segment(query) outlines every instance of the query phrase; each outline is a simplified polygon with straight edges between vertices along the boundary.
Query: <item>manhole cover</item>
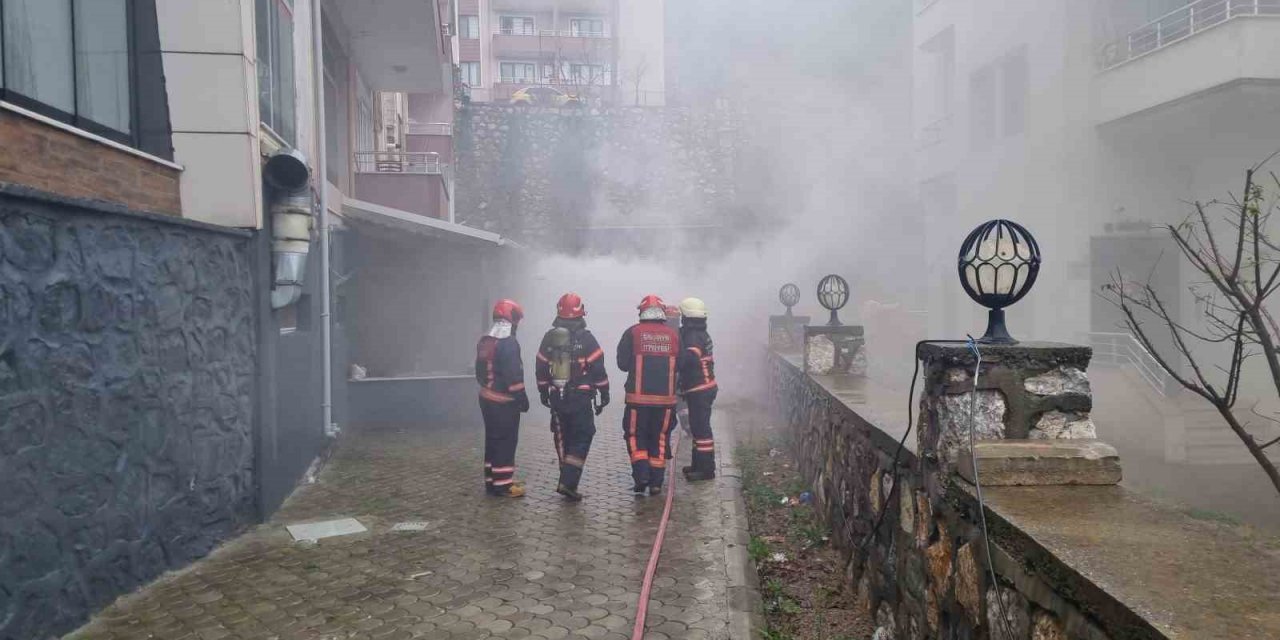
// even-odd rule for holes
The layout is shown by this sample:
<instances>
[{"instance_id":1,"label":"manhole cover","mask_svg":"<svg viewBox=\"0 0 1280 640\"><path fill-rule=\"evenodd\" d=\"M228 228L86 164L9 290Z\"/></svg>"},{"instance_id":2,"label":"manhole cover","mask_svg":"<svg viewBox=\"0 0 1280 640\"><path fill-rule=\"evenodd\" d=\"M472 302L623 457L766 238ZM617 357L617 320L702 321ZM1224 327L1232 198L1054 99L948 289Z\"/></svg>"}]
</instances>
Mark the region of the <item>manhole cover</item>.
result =
<instances>
[{"instance_id":1,"label":"manhole cover","mask_svg":"<svg viewBox=\"0 0 1280 640\"><path fill-rule=\"evenodd\" d=\"M362 524L353 518L345 518L320 522L290 525L286 527L289 532L296 541L308 540L313 541L325 538L347 535L368 531Z\"/></svg>"},{"instance_id":2,"label":"manhole cover","mask_svg":"<svg viewBox=\"0 0 1280 640\"><path fill-rule=\"evenodd\" d=\"M428 529L429 523L425 521L409 521L405 522L399 522L392 526L391 531L424 531Z\"/></svg>"}]
</instances>

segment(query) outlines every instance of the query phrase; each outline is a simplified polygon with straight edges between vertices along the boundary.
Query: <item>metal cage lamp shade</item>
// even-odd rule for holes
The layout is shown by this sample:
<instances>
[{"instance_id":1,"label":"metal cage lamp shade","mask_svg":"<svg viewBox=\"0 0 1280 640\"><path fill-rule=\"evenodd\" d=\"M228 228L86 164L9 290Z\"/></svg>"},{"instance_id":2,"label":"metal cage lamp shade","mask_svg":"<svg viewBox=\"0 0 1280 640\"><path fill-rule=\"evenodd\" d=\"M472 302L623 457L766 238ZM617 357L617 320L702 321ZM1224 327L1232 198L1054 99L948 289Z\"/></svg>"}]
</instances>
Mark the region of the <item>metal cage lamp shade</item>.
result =
<instances>
[{"instance_id":1,"label":"metal cage lamp shade","mask_svg":"<svg viewBox=\"0 0 1280 640\"><path fill-rule=\"evenodd\" d=\"M817 296L821 305L830 311L828 326L841 326L837 311L847 304L849 297L849 286L846 280L837 274L830 274L820 280L817 290Z\"/></svg>"},{"instance_id":2,"label":"metal cage lamp shade","mask_svg":"<svg viewBox=\"0 0 1280 640\"><path fill-rule=\"evenodd\" d=\"M989 309L988 326L979 343L1010 344L1017 342L1009 333L1005 324L1004 309L1022 299L1035 283L1041 263L1040 249L1035 239L1027 229L1009 220L997 219L981 224L968 235L961 247L958 260L958 272L964 290L975 302Z\"/></svg>"},{"instance_id":3,"label":"metal cage lamp shade","mask_svg":"<svg viewBox=\"0 0 1280 640\"><path fill-rule=\"evenodd\" d=\"M779 291L779 300L786 308L785 316L792 317L792 309L799 301L801 291L795 283L787 283L782 286Z\"/></svg>"}]
</instances>

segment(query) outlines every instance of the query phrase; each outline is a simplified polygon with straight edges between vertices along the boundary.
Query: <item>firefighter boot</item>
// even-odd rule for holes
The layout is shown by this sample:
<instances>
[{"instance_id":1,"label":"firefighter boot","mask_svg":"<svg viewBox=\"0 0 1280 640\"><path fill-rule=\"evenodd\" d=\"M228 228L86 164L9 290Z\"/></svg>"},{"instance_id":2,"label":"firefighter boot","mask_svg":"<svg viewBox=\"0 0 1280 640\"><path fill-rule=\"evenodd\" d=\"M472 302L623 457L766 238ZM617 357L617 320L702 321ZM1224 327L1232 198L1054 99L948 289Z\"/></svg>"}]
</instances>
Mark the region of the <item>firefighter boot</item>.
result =
<instances>
[{"instance_id":1,"label":"firefighter boot","mask_svg":"<svg viewBox=\"0 0 1280 640\"><path fill-rule=\"evenodd\" d=\"M581 501L584 496L577 490L582 473L582 459L566 454L564 462L561 466L560 477L557 485L556 492L564 496L568 501L575 502Z\"/></svg>"},{"instance_id":2,"label":"firefighter boot","mask_svg":"<svg viewBox=\"0 0 1280 640\"><path fill-rule=\"evenodd\" d=\"M695 450L692 455L692 464L681 469L685 477L689 482L704 481L714 479L716 469L713 449L708 441L695 441Z\"/></svg>"}]
</instances>

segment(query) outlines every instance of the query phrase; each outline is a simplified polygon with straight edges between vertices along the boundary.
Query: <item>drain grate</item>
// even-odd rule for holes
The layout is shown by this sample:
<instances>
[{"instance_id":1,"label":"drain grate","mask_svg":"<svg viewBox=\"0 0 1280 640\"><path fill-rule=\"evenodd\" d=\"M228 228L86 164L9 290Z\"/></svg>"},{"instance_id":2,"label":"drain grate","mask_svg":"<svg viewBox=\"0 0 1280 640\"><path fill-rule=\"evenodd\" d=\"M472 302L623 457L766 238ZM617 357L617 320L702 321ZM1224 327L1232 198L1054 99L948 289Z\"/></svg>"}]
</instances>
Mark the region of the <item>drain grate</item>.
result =
<instances>
[{"instance_id":1,"label":"drain grate","mask_svg":"<svg viewBox=\"0 0 1280 640\"><path fill-rule=\"evenodd\" d=\"M404 522L399 522L392 526L391 531L426 531L429 527L429 523L426 521L408 521Z\"/></svg>"},{"instance_id":2,"label":"drain grate","mask_svg":"<svg viewBox=\"0 0 1280 640\"><path fill-rule=\"evenodd\" d=\"M326 538L361 533L367 531L366 527L353 518L339 519L319 522L289 525L285 527L296 541L314 541Z\"/></svg>"}]
</instances>

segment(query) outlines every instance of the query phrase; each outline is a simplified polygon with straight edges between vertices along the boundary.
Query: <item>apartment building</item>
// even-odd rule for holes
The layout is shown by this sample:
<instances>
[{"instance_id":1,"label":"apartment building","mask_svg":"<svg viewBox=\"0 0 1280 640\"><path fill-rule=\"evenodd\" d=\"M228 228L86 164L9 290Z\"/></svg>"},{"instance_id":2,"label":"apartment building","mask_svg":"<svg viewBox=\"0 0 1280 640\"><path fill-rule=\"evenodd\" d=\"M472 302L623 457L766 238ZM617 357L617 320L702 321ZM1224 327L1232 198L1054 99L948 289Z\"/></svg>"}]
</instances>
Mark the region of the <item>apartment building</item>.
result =
<instances>
[{"instance_id":1,"label":"apartment building","mask_svg":"<svg viewBox=\"0 0 1280 640\"><path fill-rule=\"evenodd\" d=\"M664 0L458 0L457 51L462 82L467 86L471 101L507 103L517 92L535 87L550 87L552 96L573 96L585 103L654 106L664 105ZM550 104L562 99L552 97Z\"/></svg>"},{"instance_id":2,"label":"apartment building","mask_svg":"<svg viewBox=\"0 0 1280 640\"><path fill-rule=\"evenodd\" d=\"M503 239L452 223L453 0L1 0L0 7L0 399L0 480L10 489L0 508L0 547L21 540L17 553L0 555L0 637L51 637L69 631L96 609L167 570L179 568L276 509L336 434L380 387L347 384L352 361L383 374L447 370L460 381L489 296L482 266ZM432 388L416 396L460 396ZM451 305L428 304L445 294Z\"/></svg>"},{"instance_id":3,"label":"apartment building","mask_svg":"<svg viewBox=\"0 0 1280 640\"><path fill-rule=\"evenodd\" d=\"M1205 407L1181 400L1153 360L1126 334L1119 311L1098 292L1115 277L1152 284L1179 322L1196 327L1204 313L1188 288L1198 280L1158 225L1180 222L1193 211L1191 203L1240 195L1245 170L1280 149L1280 3L1273 0L1210 0L979 2L972 0L916 0L913 29L915 179L920 205L927 219L922 251L931 261L927 283L930 337L954 337L983 327L983 310L967 299L956 283L954 256L966 232L985 219L1009 217L1036 233L1045 257L1039 280L1027 298L1009 310L1009 325L1016 337L1089 343L1095 347L1095 398L1100 436L1122 447L1128 478L1177 477L1184 472L1143 469L1146 460L1186 463L1249 463L1244 449ZM1269 377L1247 377L1242 397L1274 397L1252 385ZM1165 331L1156 331L1156 348L1171 353Z\"/></svg>"},{"instance_id":4,"label":"apartment building","mask_svg":"<svg viewBox=\"0 0 1280 640\"><path fill-rule=\"evenodd\" d=\"M1123 258L1125 272L1142 273L1161 252L1159 233L1149 233L1149 226L1182 219L1190 200L1220 197L1239 189L1243 170L1280 147L1280 131L1274 127L1280 64L1274 50L1280 30L1280 3L1272 0L1219 0L1130 2L1118 0L977 3L971 0L917 0L913 30L914 68L915 173L921 204L931 220L925 255L939 256L930 279L934 332L941 336L980 323L979 313L952 284L954 264L950 259L965 232L984 218L1008 217L1045 231L1046 260L1037 289L1014 313L1036 338L1074 339L1082 326L1096 332L1113 331L1117 319L1094 293L1105 275L1090 266ZM1183 295L1178 302L1184 313L1194 313L1194 302ZM1175 295L1185 278L1160 285Z\"/></svg>"}]
</instances>

